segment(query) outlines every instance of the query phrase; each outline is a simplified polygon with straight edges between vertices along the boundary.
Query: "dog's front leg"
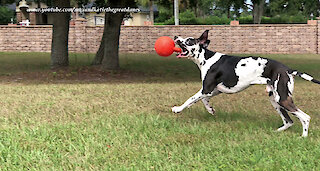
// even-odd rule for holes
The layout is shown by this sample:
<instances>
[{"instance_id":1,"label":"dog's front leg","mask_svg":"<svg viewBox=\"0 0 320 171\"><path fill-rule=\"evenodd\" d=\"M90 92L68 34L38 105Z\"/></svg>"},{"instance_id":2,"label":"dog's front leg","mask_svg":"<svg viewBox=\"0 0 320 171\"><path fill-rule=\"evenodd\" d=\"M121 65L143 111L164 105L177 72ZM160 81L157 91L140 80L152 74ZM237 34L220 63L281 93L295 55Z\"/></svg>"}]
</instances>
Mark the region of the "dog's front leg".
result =
<instances>
[{"instance_id":1,"label":"dog's front leg","mask_svg":"<svg viewBox=\"0 0 320 171\"><path fill-rule=\"evenodd\" d=\"M172 112L176 113L180 113L184 108L189 107L193 104L205 97L202 93L202 89L199 91L194 95L187 100L183 105L179 106L175 106L172 108Z\"/></svg>"}]
</instances>

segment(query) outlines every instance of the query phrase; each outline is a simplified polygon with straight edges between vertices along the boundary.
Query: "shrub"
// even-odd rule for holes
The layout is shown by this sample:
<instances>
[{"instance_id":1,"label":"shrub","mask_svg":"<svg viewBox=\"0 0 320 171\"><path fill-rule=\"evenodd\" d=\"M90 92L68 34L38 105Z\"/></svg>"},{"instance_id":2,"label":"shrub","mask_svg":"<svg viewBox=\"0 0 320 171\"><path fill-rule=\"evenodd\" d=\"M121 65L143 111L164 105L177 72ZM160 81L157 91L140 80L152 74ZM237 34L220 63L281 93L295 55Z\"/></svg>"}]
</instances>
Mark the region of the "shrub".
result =
<instances>
[{"instance_id":1,"label":"shrub","mask_svg":"<svg viewBox=\"0 0 320 171\"><path fill-rule=\"evenodd\" d=\"M285 15L272 17L262 17L261 22L261 24L298 24L307 23L308 18L303 16L304 15L299 14L294 16L289 16ZM253 24L253 18L254 17L250 16L239 17L239 23L242 24Z\"/></svg>"},{"instance_id":2,"label":"shrub","mask_svg":"<svg viewBox=\"0 0 320 171\"><path fill-rule=\"evenodd\" d=\"M185 25L192 24L197 24L197 19L194 13L195 12L193 12L189 10L184 11L186 12L181 13L179 19L180 17L180 22Z\"/></svg>"},{"instance_id":3,"label":"shrub","mask_svg":"<svg viewBox=\"0 0 320 171\"><path fill-rule=\"evenodd\" d=\"M240 24L253 24L253 17L251 16L244 16L242 17L241 17L238 19Z\"/></svg>"},{"instance_id":4,"label":"shrub","mask_svg":"<svg viewBox=\"0 0 320 171\"><path fill-rule=\"evenodd\" d=\"M158 14L160 15L156 18L155 19L154 21L157 22L161 23L159 22L163 22L167 19L166 15L164 15L160 14L162 15Z\"/></svg>"},{"instance_id":5,"label":"shrub","mask_svg":"<svg viewBox=\"0 0 320 171\"><path fill-rule=\"evenodd\" d=\"M7 24L11 22L11 18L15 18L14 16L14 12L6 7L2 6L2 8L0 5L0 24Z\"/></svg>"},{"instance_id":6,"label":"shrub","mask_svg":"<svg viewBox=\"0 0 320 171\"><path fill-rule=\"evenodd\" d=\"M195 14L191 11L188 10L179 14L181 15L179 16L181 25L219 25L228 25L232 19L228 18L225 16L221 17L215 16L208 16L204 18L196 18ZM298 14L294 16L292 16L284 15L272 17L262 17L261 22L261 24L298 24L307 23L308 18L302 15L302 14ZM238 18L240 24L253 24L253 18L250 14L246 16L242 16ZM172 17L164 22L162 23L165 25L173 25L174 23L174 17Z\"/></svg>"},{"instance_id":7,"label":"shrub","mask_svg":"<svg viewBox=\"0 0 320 171\"><path fill-rule=\"evenodd\" d=\"M180 19L179 23L182 25L187 25L198 24L197 19L195 15L192 11L188 10L186 10L186 11L179 14L179 21ZM169 25L173 25L174 23L174 16L164 22L165 24Z\"/></svg>"},{"instance_id":8,"label":"shrub","mask_svg":"<svg viewBox=\"0 0 320 171\"><path fill-rule=\"evenodd\" d=\"M171 18L165 21L164 24L165 25L174 25L175 24L174 17L171 17ZM180 24L181 24L181 23L180 22Z\"/></svg>"},{"instance_id":9,"label":"shrub","mask_svg":"<svg viewBox=\"0 0 320 171\"><path fill-rule=\"evenodd\" d=\"M191 11L188 10L180 14L179 18L180 20L180 24L183 25L218 25L229 24L231 20L232 19L230 19L226 17L210 16L203 18L196 18L195 14ZM166 20L163 24L168 25L173 25L174 23L174 17L169 18L171 19Z\"/></svg>"},{"instance_id":10,"label":"shrub","mask_svg":"<svg viewBox=\"0 0 320 171\"><path fill-rule=\"evenodd\" d=\"M198 23L202 25L220 25L229 24L231 20L232 19L230 19L226 17L208 16L210 17L200 18L198 18Z\"/></svg>"},{"instance_id":11,"label":"shrub","mask_svg":"<svg viewBox=\"0 0 320 171\"><path fill-rule=\"evenodd\" d=\"M154 21L158 23L160 23L164 22L172 16L173 15L167 12L169 11L163 10L158 9L161 11L159 11L159 15L156 17Z\"/></svg>"}]
</instances>

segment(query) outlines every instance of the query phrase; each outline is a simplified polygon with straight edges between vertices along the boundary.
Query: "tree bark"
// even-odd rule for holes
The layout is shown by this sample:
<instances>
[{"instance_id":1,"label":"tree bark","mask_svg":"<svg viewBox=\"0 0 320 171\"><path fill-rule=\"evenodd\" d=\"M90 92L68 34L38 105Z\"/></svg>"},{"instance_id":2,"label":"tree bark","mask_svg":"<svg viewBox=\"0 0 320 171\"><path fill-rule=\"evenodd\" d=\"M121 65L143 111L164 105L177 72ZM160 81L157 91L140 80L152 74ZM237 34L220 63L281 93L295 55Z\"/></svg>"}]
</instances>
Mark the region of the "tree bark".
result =
<instances>
[{"instance_id":1,"label":"tree bark","mask_svg":"<svg viewBox=\"0 0 320 171\"><path fill-rule=\"evenodd\" d=\"M102 38L103 42L103 52L102 67L107 70L115 70L119 69L119 41L121 25L125 13L114 13L116 14L110 13L106 13L104 32L105 33Z\"/></svg>"},{"instance_id":2,"label":"tree bark","mask_svg":"<svg viewBox=\"0 0 320 171\"><path fill-rule=\"evenodd\" d=\"M261 19L263 14L265 2L265 0L257 0L253 2L253 10L252 12L253 16L253 20L254 24L259 24L261 23Z\"/></svg>"},{"instance_id":3,"label":"tree bark","mask_svg":"<svg viewBox=\"0 0 320 171\"><path fill-rule=\"evenodd\" d=\"M53 13L53 29L52 36L51 57L51 64L52 68L55 68L69 65L68 52L68 39L69 27L70 13ZM54 6L62 8L70 7L70 0L55 0L54 2Z\"/></svg>"},{"instance_id":4,"label":"tree bark","mask_svg":"<svg viewBox=\"0 0 320 171\"><path fill-rule=\"evenodd\" d=\"M94 65L100 65L101 63L102 68L108 70L116 70L120 68L119 61L119 40L120 34L121 24L126 13L122 13L118 12L120 13L106 13L105 16L104 30L100 46L92 63ZM112 8L115 7L119 8L124 7L131 7L135 5L135 1L133 0L125 0L121 1L115 0L110 0L107 2L107 6Z\"/></svg>"},{"instance_id":5,"label":"tree bark","mask_svg":"<svg viewBox=\"0 0 320 171\"><path fill-rule=\"evenodd\" d=\"M154 13L153 4L154 4L153 0L150 0L149 4L150 16L150 20L152 26L154 23Z\"/></svg>"},{"instance_id":6,"label":"tree bark","mask_svg":"<svg viewBox=\"0 0 320 171\"><path fill-rule=\"evenodd\" d=\"M36 13L36 25L41 24L42 24L42 14L40 13ZM37 8L41 8L41 4L40 0L37 0Z\"/></svg>"},{"instance_id":7,"label":"tree bark","mask_svg":"<svg viewBox=\"0 0 320 171\"><path fill-rule=\"evenodd\" d=\"M231 6L228 6L227 14L227 18L231 18L231 11L230 13Z\"/></svg>"},{"instance_id":8,"label":"tree bark","mask_svg":"<svg viewBox=\"0 0 320 171\"><path fill-rule=\"evenodd\" d=\"M92 65L98 65L102 64L102 62L104 55L104 50L105 42L104 44L105 35L106 33L104 28L104 30L103 34L99 48L95 56L95 57L92 62ZM107 13L106 12L105 17L106 19L107 17L106 18Z\"/></svg>"},{"instance_id":9,"label":"tree bark","mask_svg":"<svg viewBox=\"0 0 320 171\"><path fill-rule=\"evenodd\" d=\"M105 16L105 23L103 35L101 41L101 43L98 50L92 63L94 65L98 65L102 64L103 69L114 70L119 69L119 57L118 53L119 49L119 41L121 25L125 13L106 13Z\"/></svg>"}]
</instances>

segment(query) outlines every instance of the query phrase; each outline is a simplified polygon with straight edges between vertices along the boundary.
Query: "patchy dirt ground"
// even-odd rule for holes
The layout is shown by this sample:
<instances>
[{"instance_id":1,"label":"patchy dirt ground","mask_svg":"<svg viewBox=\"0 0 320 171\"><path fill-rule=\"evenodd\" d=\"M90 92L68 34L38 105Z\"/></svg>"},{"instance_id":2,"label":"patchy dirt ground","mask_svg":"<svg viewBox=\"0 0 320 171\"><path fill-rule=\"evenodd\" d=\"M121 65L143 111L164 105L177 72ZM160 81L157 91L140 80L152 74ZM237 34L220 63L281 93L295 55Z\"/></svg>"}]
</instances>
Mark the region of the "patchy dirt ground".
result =
<instances>
[{"instance_id":1,"label":"patchy dirt ground","mask_svg":"<svg viewBox=\"0 0 320 171\"><path fill-rule=\"evenodd\" d=\"M103 70L99 67L93 66L84 66L86 67L74 68L62 68L53 70L45 71L29 72L17 73L1 75L0 79L2 83L18 82L25 83L71 83L78 82L76 83L83 82L85 83L90 82L114 82L112 81L120 82L125 81L127 82L143 80L148 77L146 73L127 71L127 70L107 71Z\"/></svg>"}]
</instances>

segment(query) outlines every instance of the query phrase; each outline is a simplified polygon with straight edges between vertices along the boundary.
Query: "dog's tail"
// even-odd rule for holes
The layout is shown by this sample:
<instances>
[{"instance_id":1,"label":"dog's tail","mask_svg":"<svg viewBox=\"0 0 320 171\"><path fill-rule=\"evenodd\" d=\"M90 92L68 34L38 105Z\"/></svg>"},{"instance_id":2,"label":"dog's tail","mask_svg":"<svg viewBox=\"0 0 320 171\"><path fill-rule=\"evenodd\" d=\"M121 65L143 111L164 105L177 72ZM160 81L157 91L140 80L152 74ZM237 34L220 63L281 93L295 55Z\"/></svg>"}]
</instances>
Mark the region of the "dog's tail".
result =
<instances>
[{"instance_id":1,"label":"dog's tail","mask_svg":"<svg viewBox=\"0 0 320 171\"><path fill-rule=\"evenodd\" d=\"M308 74L299 72L299 71L294 70L293 72L292 70L292 75L298 76L308 81L310 81L314 83L320 84L320 81L315 79L311 76Z\"/></svg>"}]
</instances>

